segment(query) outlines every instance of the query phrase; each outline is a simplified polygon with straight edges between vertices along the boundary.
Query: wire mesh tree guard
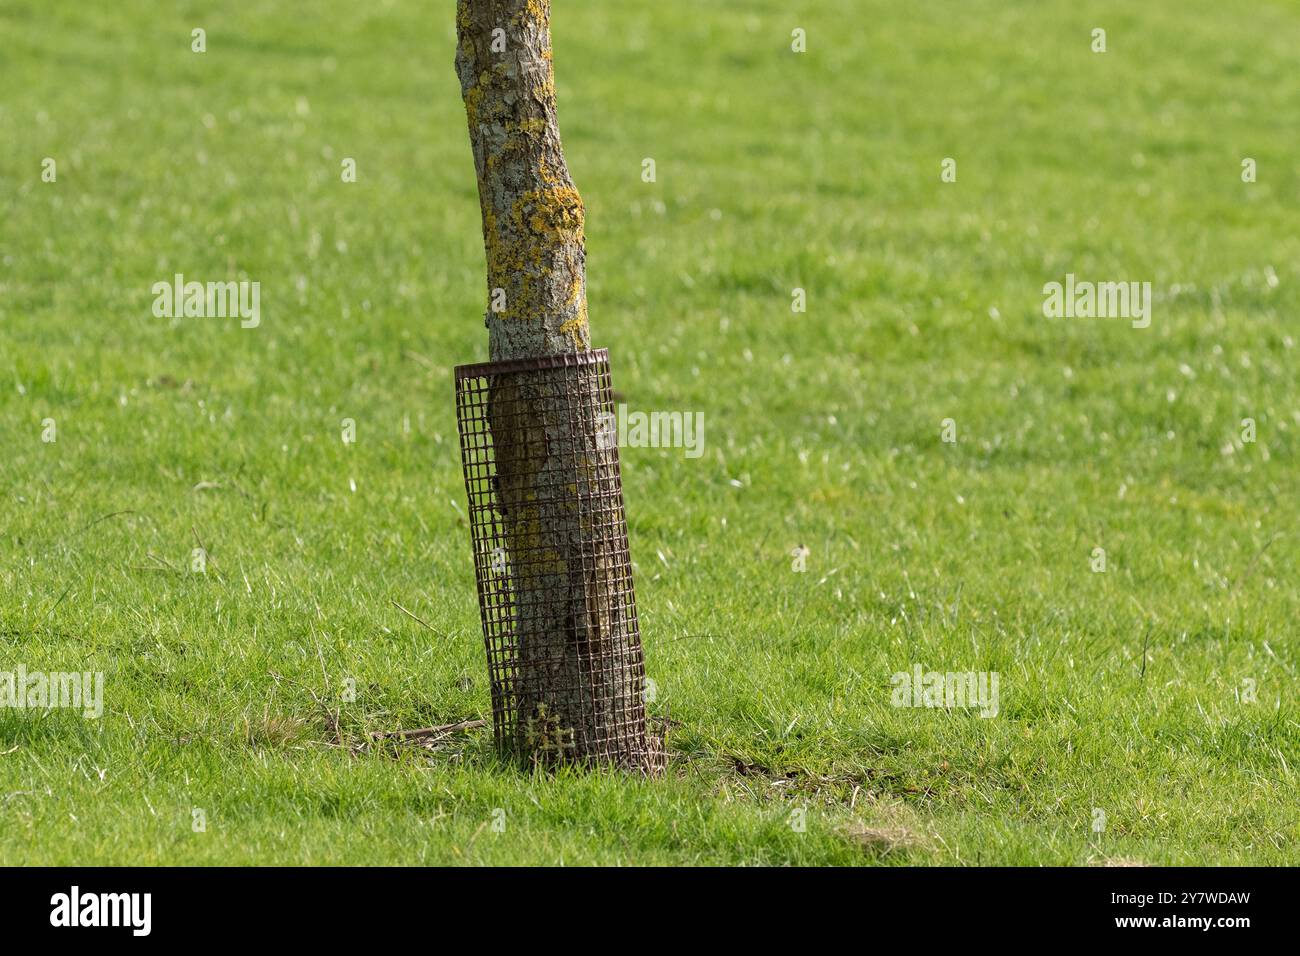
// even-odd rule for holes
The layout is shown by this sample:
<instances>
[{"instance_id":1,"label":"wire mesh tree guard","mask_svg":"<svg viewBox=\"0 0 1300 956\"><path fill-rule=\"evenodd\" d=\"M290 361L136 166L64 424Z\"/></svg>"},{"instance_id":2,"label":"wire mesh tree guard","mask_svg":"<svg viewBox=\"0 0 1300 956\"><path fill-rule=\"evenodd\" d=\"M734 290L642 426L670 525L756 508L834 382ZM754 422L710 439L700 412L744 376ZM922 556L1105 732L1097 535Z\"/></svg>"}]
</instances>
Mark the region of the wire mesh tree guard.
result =
<instances>
[{"instance_id":1,"label":"wire mesh tree guard","mask_svg":"<svg viewBox=\"0 0 1300 956\"><path fill-rule=\"evenodd\" d=\"M460 366L455 369L456 404L479 601L490 678L495 739L500 749L540 763L607 764L654 774L664 767L664 744L647 727L644 662L634 595L607 350Z\"/></svg>"}]
</instances>

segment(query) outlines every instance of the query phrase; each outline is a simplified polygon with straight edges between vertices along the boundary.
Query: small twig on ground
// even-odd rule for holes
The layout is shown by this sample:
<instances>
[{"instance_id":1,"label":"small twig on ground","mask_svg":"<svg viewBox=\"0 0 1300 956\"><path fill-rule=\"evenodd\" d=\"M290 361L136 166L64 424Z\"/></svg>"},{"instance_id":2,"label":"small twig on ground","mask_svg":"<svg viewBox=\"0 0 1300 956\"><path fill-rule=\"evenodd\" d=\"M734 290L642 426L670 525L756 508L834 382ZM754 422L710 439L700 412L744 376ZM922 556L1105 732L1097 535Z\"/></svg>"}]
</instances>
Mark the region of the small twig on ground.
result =
<instances>
[{"instance_id":1,"label":"small twig on ground","mask_svg":"<svg viewBox=\"0 0 1300 956\"><path fill-rule=\"evenodd\" d=\"M425 728L389 731L375 731L371 733L372 739L397 739L408 740L447 735L460 731L475 729L486 726L487 721L483 719L471 719L457 722Z\"/></svg>"},{"instance_id":2,"label":"small twig on ground","mask_svg":"<svg viewBox=\"0 0 1300 956\"><path fill-rule=\"evenodd\" d=\"M213 558L210 551L198 533L196 527L192 524L191 531L194 539L203 554L205 562L205 567L210 565L218 578L224 582L224 576L220 569Z\"/></svg>"},{"instance_id":3,"label":"small twig on ground","mask_svg":"<svg viewBox=\"0 0 1300 956\"><path fill-rule=\"evenodd\" d=\"M46 614L47 618L51 618L59 607L63 602L72 588L74 582L70 582L64 590L55 603Z\"/></svg>"},{"instance_id":4,"label":"small twig on ground","mask_svg":"<svg viewBox=\"0 0 1300 956\"><path fill-rule=\"evenodd\" d=\"M129 509L114 512L101 516L83 527L76 532L78 535L86 531L104 521L122 515L132 515L138 512Z\"/></svg>"},{"instance_id":5,"label":"small twig on ground","mask_svg":"<svg viewBox=\"0 0 1300 956\"><path fill-rule=\"evenodd\" d=\"M435 627L422 619L404 607L394 599L390 602L408 616L428 629L442 637L445 637L445 634Z\"/></svg>"},{"instance_id":6,"label":"small twig on ground","mask_svg":"<svg viewBox=\"0 0 1300 956\"><path fill-rule=\"evenodd\" d=\"M408 358L432 372L438 372L439 368L435 363L425 356L412 350L406 349L403 354Z\"/></svg>"},{"instance_id":7,"label":"small twig on ground","mask_svg":"<svg viewBox=\"0 0 1300 956\"><path fill-rule=\"evenodd\" d=\"M182 573L181 571L165 559L160 557L152 552L148 552L146 556L174 573L178 574Z\"/></svg>"},{"instance_id":8,"label":"small twig on ground","mask_svg":"<svg viewBox=\"0 0 1300 956\"><path fill-rule=\"evenodd\" d=\"M1245 580L1250 578L1255 567L1269 547L1276 541L1284 535L1280 531L1268 539L1258 550L1249 563L1245 570L1231 586L1230 591L1235 592Z\"/></svg>"},{"instance_id":9,"label":"small twig on ground","mask_svg":"<svg viewBox=\"0 0 1300 956\"><path fill-rule=\"evenodd\" d=\"M481 833L487 826L490 821L484 820L479 826L472 835L462 851L465 854L469 854L468 853Z\"/></svg>"}]
</instances>

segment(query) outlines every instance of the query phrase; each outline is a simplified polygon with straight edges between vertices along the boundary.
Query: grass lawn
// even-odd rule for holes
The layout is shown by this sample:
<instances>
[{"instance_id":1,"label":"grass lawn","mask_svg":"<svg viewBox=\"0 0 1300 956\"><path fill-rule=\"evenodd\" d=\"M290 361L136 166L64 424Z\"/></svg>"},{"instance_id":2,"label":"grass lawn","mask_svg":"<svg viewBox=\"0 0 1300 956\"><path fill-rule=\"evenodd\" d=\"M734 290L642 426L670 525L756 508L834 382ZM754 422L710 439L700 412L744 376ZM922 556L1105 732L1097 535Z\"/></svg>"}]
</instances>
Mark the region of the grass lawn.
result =
<instances>
[{"instance_id":1,"label":"grass lawn","mask_svg":"<svg viewBox=\"0 0 1300 956\"><path fill-rule=\"evenodd\" d=\"M489 703L452 402L452 366L485 359L483 252L474 176L456 76L450 3L57 3L5 0L0 23L0 671L103 671L104 714L0 708L0 863L1298 864L1300 540L1300 172L1295 52L1300 2L1265 0L1241 9L1208 0L891 3L559 3L552 22L563 142L587 208L590 323L630 409L703 412L706 450L624 448L625 492L654 710L673 719L666 779L522 771L499 760L482 730L435 748L369 744L370 732L486 716ZM151 286L176 275L261 282L261 321L155 318ZM1151 327L1120 318L1044 318L1042 287L1065 277L1152 283ZM891 706L892 674L922 669L999 674L999 712ZM207 30L207 53L190 52L193 28Z\"/></svg>"}]
</instances>

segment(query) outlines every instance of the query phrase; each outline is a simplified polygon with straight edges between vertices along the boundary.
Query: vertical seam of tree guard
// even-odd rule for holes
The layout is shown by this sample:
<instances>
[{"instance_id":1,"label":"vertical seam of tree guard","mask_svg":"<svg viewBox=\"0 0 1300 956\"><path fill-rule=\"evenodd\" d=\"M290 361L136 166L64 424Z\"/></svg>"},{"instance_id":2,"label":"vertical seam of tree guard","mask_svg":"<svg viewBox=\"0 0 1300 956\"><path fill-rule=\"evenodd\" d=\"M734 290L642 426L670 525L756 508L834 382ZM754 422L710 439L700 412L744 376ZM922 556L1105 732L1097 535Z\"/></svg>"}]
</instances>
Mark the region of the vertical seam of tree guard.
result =
<instances>
[{"instance_id":1,"label":"vertical seam of tree guard","mask_svg":"<svg viewBox=\"0 0 1300 956\"><path fill-rule=\"evenodd\" d=\"M546 763L608 764L654 773L664 768L663 742L646 729L644 661L635 604L607 351L592 351L460 366L455 369L456 406L482 625L490 678L495 739L501 750Z\"/></svg>"}]
</instances>

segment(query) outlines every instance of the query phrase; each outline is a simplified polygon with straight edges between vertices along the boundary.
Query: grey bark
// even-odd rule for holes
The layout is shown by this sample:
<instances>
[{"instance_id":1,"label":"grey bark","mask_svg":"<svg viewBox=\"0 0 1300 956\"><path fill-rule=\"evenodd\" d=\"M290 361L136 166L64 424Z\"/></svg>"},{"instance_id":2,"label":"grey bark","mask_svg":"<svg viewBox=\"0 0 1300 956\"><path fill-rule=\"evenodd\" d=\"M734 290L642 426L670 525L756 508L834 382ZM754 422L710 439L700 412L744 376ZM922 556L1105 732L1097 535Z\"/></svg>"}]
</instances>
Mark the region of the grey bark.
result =
<instances>
[{"instance_id":1,"label":"grey bark","mask_svg":"<svg viewBox=\"0 0 1300 956\"><path fill-rule=\"evenodd\" d=\"M460 0L457 13L458 37L456 65L465 105L479 189L487 265L489 304L486 316L492 360L588 350L589 346L585 268L584 209L565 162L557 123L549 22L550 0Z\"/></svg>"}]
</instances>

